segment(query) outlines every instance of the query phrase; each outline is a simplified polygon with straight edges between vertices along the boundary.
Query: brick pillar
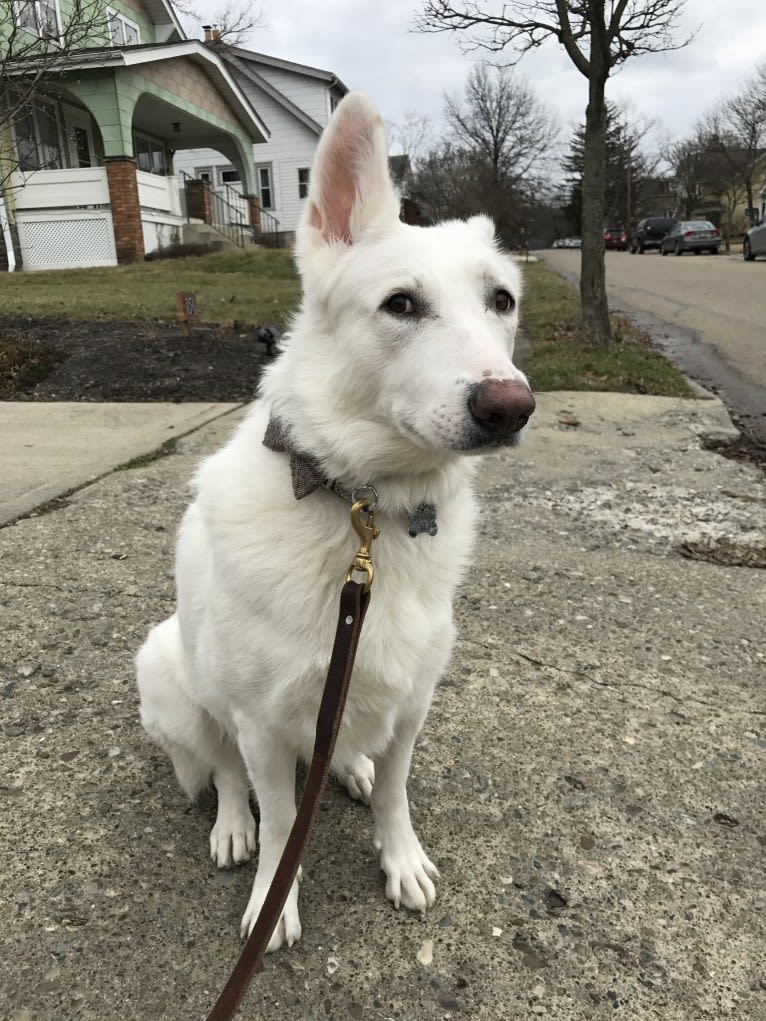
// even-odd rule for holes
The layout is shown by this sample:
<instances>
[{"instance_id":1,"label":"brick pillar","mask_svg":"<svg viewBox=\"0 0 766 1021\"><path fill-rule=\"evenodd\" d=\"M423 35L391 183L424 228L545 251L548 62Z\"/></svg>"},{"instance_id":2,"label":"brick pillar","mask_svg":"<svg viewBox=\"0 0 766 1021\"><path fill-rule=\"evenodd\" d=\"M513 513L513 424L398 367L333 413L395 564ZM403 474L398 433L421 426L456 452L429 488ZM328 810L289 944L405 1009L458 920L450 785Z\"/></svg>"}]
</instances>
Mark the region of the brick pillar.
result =
<instances>
[{"instance_id":1,"label":"brick pillar","mask_svg":"<svg viewBox=\"0 0 766 1021\"><path fill-rule=\"evenodd\" d=\"M145 253L139 197L138 192L135 160L130 157L109 157L104 159L107 175L114 231L117 260L119 264L128 263L143 260Z\"/></svg>"},{"instance_id":2,"label":"brick pillar","mask_svg":"<svg viewBox=\"0 0 766 1021\"><path fill-rule=\"evenodd\" d=\"M187 216L192 219L202 220L206 224L212 224L212 209L210 189L206 182L199 180L190 180L185 183Z\"/></svg>"},{"instance_id":3,"label":"brick pillar","mask_svg":"<svg viewBox=\"0 0 766 1021\"><path fill-rule=\"evenodd\" d=\"M257 195L245 195L244 197L248 204L250 223L256 233L260 233L261 229L261 209L259 199Z\"/></svg>"}]
</instances>

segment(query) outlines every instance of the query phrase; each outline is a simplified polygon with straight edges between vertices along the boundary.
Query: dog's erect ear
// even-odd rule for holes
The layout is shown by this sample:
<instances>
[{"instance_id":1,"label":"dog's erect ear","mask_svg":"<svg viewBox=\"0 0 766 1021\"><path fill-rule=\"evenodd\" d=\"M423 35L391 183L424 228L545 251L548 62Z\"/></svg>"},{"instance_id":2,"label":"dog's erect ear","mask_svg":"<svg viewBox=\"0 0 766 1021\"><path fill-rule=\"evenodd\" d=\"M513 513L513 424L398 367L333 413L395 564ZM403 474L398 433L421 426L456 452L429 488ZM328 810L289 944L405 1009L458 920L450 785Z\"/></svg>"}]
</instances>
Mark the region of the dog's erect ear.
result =
<instances>
[{"instance_id":1,"label":"dog's erect ear","mask_svg":"<svg viewBox=\"0 0 766 1021\"><path fill-rule=\"evenodd\" d=\"M389 178L386 138L382 120L376 109L362 93L352 91L339 104L321 138L311 172L309 196L300 229L305 234L318 232L326 244L339 241L349 246L369 227L377 222L388 223L399 218L399 198Z\"/></svg>"},{"instance_id":2,"label":"dog's erect ear","mask_svg":"<svg viewBox=\"0 0 766 1021\"><path fill-rule=\"evenodd\" d=\"M481 237L488 241L493 242L495 238L495 226L492 220L487 216L483 214L479 214L471 217L467 222L472 229Z\"/></svg>"}]
</instances>

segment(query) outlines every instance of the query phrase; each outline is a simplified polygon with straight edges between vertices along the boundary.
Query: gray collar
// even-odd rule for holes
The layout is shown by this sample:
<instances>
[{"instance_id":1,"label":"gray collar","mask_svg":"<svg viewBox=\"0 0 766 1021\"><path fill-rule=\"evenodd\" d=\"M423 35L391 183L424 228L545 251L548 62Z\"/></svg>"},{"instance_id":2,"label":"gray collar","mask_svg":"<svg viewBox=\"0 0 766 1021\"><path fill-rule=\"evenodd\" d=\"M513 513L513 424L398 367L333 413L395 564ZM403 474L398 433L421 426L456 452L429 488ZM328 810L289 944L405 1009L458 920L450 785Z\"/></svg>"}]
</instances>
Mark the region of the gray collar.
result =
<instances>
[{"instance_id":1,"label":"gray collar","mask_svg":"<svg viewBox=\"0 0 766 1021\"><path fill-rule=\"evenodd\" d=\"M300 451L293 445L289 426L272 414L263 439L264 446L275 452L289 454L293 493L296 500L300 500L321 488L333 493L348 503L352 503L359 499L369 499L373 504L377 502L377 492L370 483L349 489L338 480L328 478L324 472L320 460L314 456ZM409 534L413 537L423 533L433 536L437 534L436 509L432 504L422 503L413 510L407 510Z\"/></svg>"}]
</instances>

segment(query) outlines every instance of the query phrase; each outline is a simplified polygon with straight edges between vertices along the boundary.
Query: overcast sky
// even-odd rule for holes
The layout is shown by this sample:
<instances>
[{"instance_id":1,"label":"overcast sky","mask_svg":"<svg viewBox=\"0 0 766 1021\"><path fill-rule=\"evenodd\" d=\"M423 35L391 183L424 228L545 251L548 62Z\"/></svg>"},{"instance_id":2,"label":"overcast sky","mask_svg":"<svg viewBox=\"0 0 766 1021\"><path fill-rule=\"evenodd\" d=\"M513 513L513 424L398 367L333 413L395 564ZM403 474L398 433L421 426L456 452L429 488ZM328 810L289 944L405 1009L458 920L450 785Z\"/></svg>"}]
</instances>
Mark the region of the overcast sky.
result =
<instances>
[{"instance_id":1,"label":"overcast sky","mask_svg":"<svg viewBox=\"0 0 766 1021\"><path fill-rule=\"evenodd\" d=\"M452 35L417 35L412 29L413 14L420 8L414 0L260 0L261 24L250 36L248 48L334 72L349 87L366 92L389 122L402 123L410 113L429 118L436 139L443 131L443 93L461 94L471 63L481 58L477 53L463 54ZM607 85L607 98L628 102L643 121L656 121L658 134L676 138L684 135L716 100L739 85L759 61L766 59L766 0L688 0L677 38L698 34L687 48L666 54L650 54L629 60ZM584 120L588 83L573 67L560 45L549 41L539 51L525 55L518 66L540 99L557 113L567 139L572 126ZM200 13L212 19L223 8L222 0L200 0Z\"/></svg>"}]
</instances>

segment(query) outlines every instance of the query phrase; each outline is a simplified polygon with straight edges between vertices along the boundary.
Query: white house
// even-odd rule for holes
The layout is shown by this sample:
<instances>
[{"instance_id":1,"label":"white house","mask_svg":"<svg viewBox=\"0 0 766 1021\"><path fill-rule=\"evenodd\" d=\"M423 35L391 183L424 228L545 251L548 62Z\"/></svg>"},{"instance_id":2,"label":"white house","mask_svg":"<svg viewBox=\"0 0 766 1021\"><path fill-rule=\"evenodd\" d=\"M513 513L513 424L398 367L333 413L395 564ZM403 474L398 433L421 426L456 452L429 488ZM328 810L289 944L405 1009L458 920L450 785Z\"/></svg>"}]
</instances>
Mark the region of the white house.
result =
<instances>
[{"instance_id":1,"label":"white house","mask_svg":"<svg viewBox=\"0 0 766 1021\"><path fill-rule=\"evenodd\" d=\"M253 145L257 195L263 212L278 222L272 227L281 234L293 235L308 191L309 172L319 137L331 114L348 89L338 77L331 72L235 47L214 47L244 94L268 129L268 139ZM210 148L184 149L176 153L173 164L175 172L207 181L216 188L242 190L238 170L225 155Z\"/></svg>"}]
</instances>

